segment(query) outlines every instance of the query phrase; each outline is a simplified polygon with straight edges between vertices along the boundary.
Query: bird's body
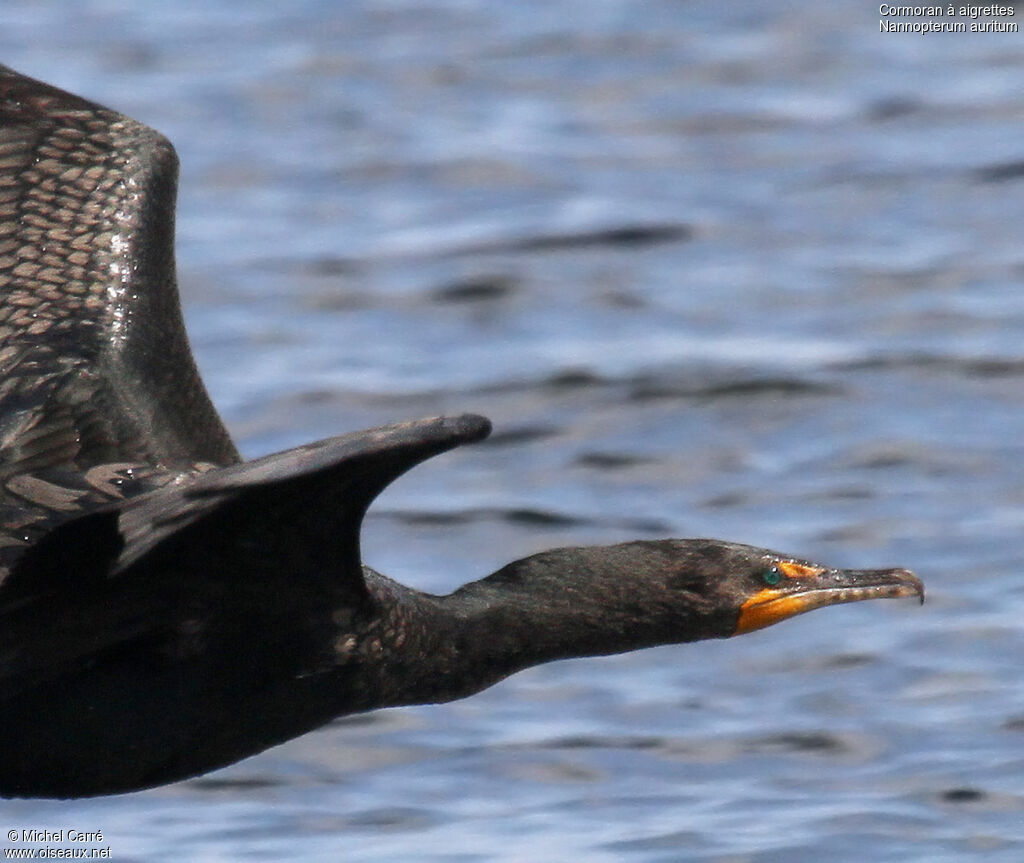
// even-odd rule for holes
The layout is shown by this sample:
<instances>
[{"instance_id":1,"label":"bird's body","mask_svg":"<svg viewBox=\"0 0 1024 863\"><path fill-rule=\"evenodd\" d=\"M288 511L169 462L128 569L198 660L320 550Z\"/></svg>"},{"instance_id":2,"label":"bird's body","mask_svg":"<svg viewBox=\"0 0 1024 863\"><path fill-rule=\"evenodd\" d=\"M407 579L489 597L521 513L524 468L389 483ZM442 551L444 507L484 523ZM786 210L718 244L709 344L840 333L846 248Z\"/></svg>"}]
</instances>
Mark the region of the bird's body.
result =
<instances>
[{"instance_id":1,"label":"bird's body","mask_svg":"<svg viewBox=\"0 0 1024 863\"><path fill-rule=\"evenodd\" d=\"M373 498L396 477L427 457L486 436L491 425L481 417L433 418L354 433L243 463L198 379L180 317L173 263L175 152L163 137L128 118L0 67L0 738L0 795L79 796L136 790L211 770L308 731L339 715L395 705L444 701L469 695L524 667L546 661L738 634L829 603L922 593L920 582L904 570L838 571L761 549L713 540L670 540L543 552L442 597L416 592L362 565L359 546L360 521Z\"/></svg>"}]
</instances>

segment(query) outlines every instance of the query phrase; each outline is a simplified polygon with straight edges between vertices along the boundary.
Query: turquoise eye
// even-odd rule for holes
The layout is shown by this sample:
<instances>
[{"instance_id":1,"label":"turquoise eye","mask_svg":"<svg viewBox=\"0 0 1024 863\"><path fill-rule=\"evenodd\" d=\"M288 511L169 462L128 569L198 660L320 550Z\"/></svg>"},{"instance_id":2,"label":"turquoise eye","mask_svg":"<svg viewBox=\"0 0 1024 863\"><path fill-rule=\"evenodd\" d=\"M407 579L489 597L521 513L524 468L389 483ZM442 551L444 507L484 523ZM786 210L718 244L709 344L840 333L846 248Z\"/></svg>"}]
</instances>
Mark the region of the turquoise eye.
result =
<instances>
[{"instance_id":1,"label":"turquoise eye","mask_svg":"<svg viewBox=\"0 0 1024 863\"><path fill-rule=\"evenodd\" d=\"M782 575L778 568L774 566L764 572L762 577L764 582L768 585L772 586L776 585L781 581Z\"/></svg>"}]
</instances>

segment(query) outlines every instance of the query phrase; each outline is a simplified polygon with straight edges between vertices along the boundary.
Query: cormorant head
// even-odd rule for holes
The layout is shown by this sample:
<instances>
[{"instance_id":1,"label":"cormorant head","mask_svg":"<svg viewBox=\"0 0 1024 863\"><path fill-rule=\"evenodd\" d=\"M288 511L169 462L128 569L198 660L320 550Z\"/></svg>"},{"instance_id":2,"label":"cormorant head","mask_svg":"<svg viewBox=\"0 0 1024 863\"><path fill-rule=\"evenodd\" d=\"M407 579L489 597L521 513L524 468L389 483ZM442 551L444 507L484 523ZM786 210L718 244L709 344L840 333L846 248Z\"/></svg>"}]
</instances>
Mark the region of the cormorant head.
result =
<instances>
[{"instance_id":1,"label":"cormorant head","mask_svg":"<svg viewBox=\"0 0 1024 863\"><path fill-rule=\"evenodd\" d=\"M500 622L488 619L487 639L499 644L507 633L511 641L537 644L531 663L556 658L618 652L657 645L727 637L750 632L824 606L878 598L917 596L923 599L923 584L906 569L860 570L836 569L758 547L708 539L670 539L629 542L613 546L553 549L513 563L485 579L462 588L454 596L481 602L499 612Z\"/></svg>"},{"instance_id":2,"label":"cormorant head","mask_svg":"<svg viewBox=\"0 0 1024 863\"><path fill-rule=\"evenodd\" d=\"M912 572L901 568L870 570L838 569L757 547L714 540L670 540L652 543L666 558L664 589L668 595L678 593L687 597L681 606L704 612L700 615L713 630L699 637L727 637L757 630L809 611L826 606L872 599L914 596L924 599L924 585Z\"/></svg>"}]
</instances>

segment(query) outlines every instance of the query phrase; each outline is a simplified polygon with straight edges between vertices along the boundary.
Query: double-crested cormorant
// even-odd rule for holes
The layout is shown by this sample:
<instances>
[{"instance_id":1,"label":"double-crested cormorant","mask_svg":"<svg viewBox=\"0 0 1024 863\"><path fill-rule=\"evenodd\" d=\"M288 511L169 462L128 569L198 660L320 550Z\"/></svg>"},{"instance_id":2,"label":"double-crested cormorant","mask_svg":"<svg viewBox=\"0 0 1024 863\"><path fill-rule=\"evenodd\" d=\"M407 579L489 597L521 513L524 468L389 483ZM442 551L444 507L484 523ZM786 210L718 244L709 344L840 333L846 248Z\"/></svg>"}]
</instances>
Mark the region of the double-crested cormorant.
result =
<instances>
[{"instance_id":1,"label":"double-crested cormorant","mask_svg":"<svg viewBox=\"0 0 1024 863\"><path fill-rule=\"evenodd\" d=\"M427 457L487 436L491 424L478 416L427 419L345 435L242 464L197 375L180 318L173 262L173 216L177 165L173 148L161 135L125 117L0 66L0 795L71 797L131 791L195 775L241 759L353 711L462 698L536 663L744 633L821 606L881 597L923 595L922 583L906 570L842 571L750 546L703 539L633 542L608 547L555 549L521 560L443 597L405 587L360 564L359 526L370 501L394 478Z\"/></svg>"}]
</instances>

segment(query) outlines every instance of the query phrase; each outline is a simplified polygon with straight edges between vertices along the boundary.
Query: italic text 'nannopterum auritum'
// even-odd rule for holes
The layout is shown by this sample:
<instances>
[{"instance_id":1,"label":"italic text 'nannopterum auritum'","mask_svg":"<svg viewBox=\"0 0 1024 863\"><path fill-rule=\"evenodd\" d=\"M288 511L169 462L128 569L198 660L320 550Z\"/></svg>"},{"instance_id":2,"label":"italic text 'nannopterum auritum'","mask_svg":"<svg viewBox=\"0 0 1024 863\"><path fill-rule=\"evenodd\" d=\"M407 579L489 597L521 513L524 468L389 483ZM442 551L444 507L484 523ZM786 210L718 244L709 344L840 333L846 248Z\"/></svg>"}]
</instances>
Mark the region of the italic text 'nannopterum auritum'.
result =
<instances>
[{"instance_id":1,"label":"italic text 'nannopterum auritum'","mask_svg":"<svg viewBox=\"0 0 1024 863\"><path fill-rule=\"evenodd\" d=\"M141 790L215 769L318 727L336 716L388 706L447 701L471 694L537 662L737 635L825 605L882 597L923 595L922 583L906 570L842 571L755 547L704 539L633 542L602 548L562 548L519 560L446 596L427 595L399 584L361 564L358 531L372 498L399 475L428 457L487 436L490 422L474 415L413 421L345 435L242 463L195 370L181 319L174 271L175 152L165 138L128 118L0 66L0 795L72 797Z\"/></svg>"}]
</instances>

